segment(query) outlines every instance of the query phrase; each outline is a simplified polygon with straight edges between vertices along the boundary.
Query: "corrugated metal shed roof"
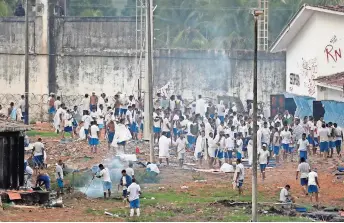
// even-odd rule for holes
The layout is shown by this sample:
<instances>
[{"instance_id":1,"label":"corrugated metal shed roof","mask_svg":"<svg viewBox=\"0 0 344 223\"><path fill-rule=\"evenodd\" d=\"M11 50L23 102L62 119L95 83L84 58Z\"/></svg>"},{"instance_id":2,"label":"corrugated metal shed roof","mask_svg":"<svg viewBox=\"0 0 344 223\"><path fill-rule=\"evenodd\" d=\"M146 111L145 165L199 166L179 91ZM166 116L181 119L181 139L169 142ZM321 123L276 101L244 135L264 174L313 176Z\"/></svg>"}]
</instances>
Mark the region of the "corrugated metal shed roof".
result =
<instances>
[{"instance_id":1,"label":"corrugated metal shed roof","mask_svg":"<svg viewBox=\"0 0 344 223\"><path fill-rule=\"evenodd\" d=\"M318 6L320 5L314 6L304 4L298 11L291 19L270 47L270 52L274 53L282 51L285 51L294 38L297 36L300 31L315 12L329 13L344 16L344 6L337 5L335 6Z\"/></svg>"},{"instance_id":2,"label":"corrugated metal shed roof","mask_svg":"<svg viewBox=\"0 0 344 223\"><path fill-rule=\"evenodd\" d=\"M340 12L344 12L344 6L340 5L329 5L325 6L317 5L318 6L313 6L315 7L329 10L334 11Z\"/></svg>"},{"instance_id":3,"label":"corrugated metal shed roof","mask_svg":"<svg viewBox=\"0 0 344 223\"><path fill-rule=\"evenodd\" d=\"M0 119L0 132L13 132L24 131L31 130L30 126L23 124L23 123L11 121L3 119Z\"/></svg>"},{"instance_id":4,"label":"corrugated metal shed roof","mask_svg":"<svg viewBox=\"0 0 344 223\"><path fill-rule=\"evenodd\" d=\"M333 86L339 87L342 88L344 84L344 72L340 72L338 73L326 76L322 76L315 79L313 80L315 81L326 84Z\"/></svg>"}]
</instances>

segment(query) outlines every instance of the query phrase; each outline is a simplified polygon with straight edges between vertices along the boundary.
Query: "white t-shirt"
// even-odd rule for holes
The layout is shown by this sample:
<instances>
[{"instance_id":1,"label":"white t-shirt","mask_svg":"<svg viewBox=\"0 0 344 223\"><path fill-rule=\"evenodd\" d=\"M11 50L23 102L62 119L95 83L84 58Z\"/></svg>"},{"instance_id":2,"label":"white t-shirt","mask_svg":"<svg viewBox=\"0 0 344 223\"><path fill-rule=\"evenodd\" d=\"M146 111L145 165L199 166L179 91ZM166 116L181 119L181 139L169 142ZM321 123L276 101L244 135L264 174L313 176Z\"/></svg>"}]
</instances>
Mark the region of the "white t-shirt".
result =
<instances>
[{"instance_id":1,"label":"white t-shirt","mask_svg":"<svg viewBox=\"0 0 344 223\"><path fill-rule=\"evenodd\" d=\"M86 111L90 110L90 98L83 98L81 103L83 111L84 110L88 110Z\"/></svg>"},{"instance_id":2,"label":"white t-shirt","mask_svg":"<svg viewBox=\"0 0 344 223\"><path fill-rule=\"evenodd\" d=\"M225 106L220 104L218 104L217 107L218 116L224 116L225 114Z\"/></svg>"},{"instance_id":3,"label":"white t-shirt","mask_svg":"<svg viewBox=\"0 0 344 223\"><path fill-rule=\"evenodd\" d=\"M184 120L180 122L181 128L186 130L187 131L188 130L188 126L189 120L184 119Z\"/></svg>"},{"instance_id":4,"label":"white t-shirt","mask_svg":"<svg viewBox=\"0 0 344 223\"><path fill-rule=\"evenodd\" d=\"M262 143L265 143L269 145L270 143L270 130L267 128L263 128L261 129L262 135Z\"/></svg>"},{"instance_id":5,"label":"white t-shirt","mask_svg":"<svg viewBox=\"0 0 344 223\"><path fill-rule=\"evenodd\" d=\"M60 165L56 165L56 171L55 175L56 179L57 179L61 178L63 181L63 169ZM59 172L61 177L59 177L59 173L58 175Z\"/></svg>"},{"instance_id":6,"label":"white t-shirt","mask_svg":"<svg viewBox=\"0 0 344 223\"><path fill-rule=\"evenodd\" d=\"M304 162L303 162L299 164L297 170L298 171L300 172L300 178L307 178L309 173L310 167L310 165L308 163Z\"/></svg>"},{"instance_id":7,"label":"white t-shirt","mask_svg":"<svg viewBox=\"0 0 344 223\"><path fill-rule=\"evenodd\" d=\"M35 142L33 146L34 146L35 150L34 151L34 156L44 155L43 154L44 144L40 142Z\"/></svg>"},{"instance_id":8,"label":"white t-shirt","mask_svg":"<svg viewBox=\"0 0 344 223\"><path fill-rule=\"evenodd\" d=\"M259 163L262 164L267 164L268 160L269 155L270 157L270 152L267 150L263 151L265 150L261 150L257 153L259 153Z\"/></svg>"},{"instance_id":9,"label":"white t-shirt","mask_svg":"<svg viewBox=\"0 0 344 223\"><path fill-rule=\"evenodd\" d=\"M156 164L152 164L152 163L148 165L147 166L146 168L148 169L149 167L150 171L160 174L158 173L160 173L159 169Z\"/></svg>"},{"instance_id":10,"label":"white t-shirt","mask_svg":"<svg viewBox=\"0 0 344 223\"><path fill-rule=\"evenodd\" d=\"M225 144L227 149L231 151L234 149L234 139L230 137L229 137L225 139Z\"/></svg>"},{"instance_id":11,"label":"white t-shirt","mask_svg":"<svg viewBox=\"0 0 344 223\"><path fill-rule=\"evenodd\" d=\"M131 124L133 121L133 116L131 111L129 110L127 110L126 115L126 122L127 124ZM129 120L128 122L128 118L129 116Z\"/></svg>"},{"instance_id":12,"label":"white t-shirt","mask_svg":"<svg viewBox=\"0 0 344 223\"><path fill-rule=\"evenodd\" d=\"M186 151L186 146L187 142L186 138L180 139L182 138L178 138L176 141L177 147L177 152L181 153L185 153Z\"/></svg>"},{"instance_id":13,"label":"white t-shirt","mask_svg":"<svg viewBox=\"0 0 344 223\"><path fill-rule=\"evenodd\" d=\"M282 139L282 144L289 144L291 141L291 132L287 130L288 131L282 130L280 134L280 135Z\"/></svg>"},{"instance_id":14,"label":"white t-shirt","mask_svg":"<svg viewBox=\"0 0 344 223\"><path fill-rule=\"evenodd\" d=\"M274 137L273 142L274 146L280 146L280 136L278 131L274 133Z\"/></svg>"},{"instance_id":15,"label":"white t-shirt","mask_svg":"<svg viewBox=\"0 0 344 223\"><path fill-rule=\"evenodd\" d=\"M300 139L299 139L297 143L299 146L298 152L299 151L307 151L307 147L309 146L309 143L307 139L304 140Z\"/></svg>"},{"instance_id":16,"label":"white t-shirt","mask_svg":"<svg viewBox=\"0 0 344 223\"><path fill-rule=\"evenodd\" d=\"M308 176L308 186L313 185L317 186L317 184L315 178L319 177L317 176L319 175L315 172L313 171L309 173Z\"/></svg>"},{"instance_id":17,"label":"white t-shirt","mask_svg":"<svg viewBox=\"0 0 344 223\"><path fill-rule=\"evenodd\" d=\"M100 131L98 126L96 125L92 125L90 128L91 139L92 138L98 138L98 132Z\"/></svg>"},{"instance_id":18,"label":"white t-shirt","mask_svg":"<svg viewBox=\"0 0 344 223\"><path fill-rule=\"evenodd\" d=\"M321 128L319 129L318 130L318 134L320 138L320 142L328 142L329 140L329 132L327 128Z\"/></svg>"},{"instance_id":19,"label":"white t-shirt","mask_svg":"<svg viewBox=\"0 0 344 223\"><path fill-rule=\"evenodd\" d=\"M54 102L54 106L56 110L59 109L59 108L61 105L62 104L61 101L57 100Z\"/></svg>"},{"instance_id":20,"label":"white t-shirt","mask_svg":"<svg viewBox=\"0 0 344 223\"><path fill-rule=\"evenodd\" d=\"M84 127L87 131L89 129L90 125L90 124L92 120L91 116L87 115L85 115L82 117L82 121L84 122Z\"/></svg>"},{"instance_id":21,"label":"white t-shirt","mask_svg":"<svg viewBox=\"0 0 344 223\"><path fill-rule=\"evenodd\" d=\"M243 140L242 139L238 139L236 142L237 146L236 144L237 147L237 151L242 154L243 150Z\"/></svg>"},{"instance_id":22,"label":"white t-shirt","mask_svg":"<svg viewBox=\"0 0 344 223\"><path fill-rule=\"evenodd\" d=\"M155 112L153 114L153 119L154 127L159 128L161 127L161 120L159 119L158 121L154 121L154 119L159 118L158 114Z\"/></svg>"},{"instance_id":23,"label":"white t-shirt","mask_svg":"<svg viewBox=\"0 0 344 223\"><path fill-rule=\"evenodd\" d=\"M127 189L127 190L129 193L129 201L133 201L137 199L139 199L141 189L139 185L137 184L135 183L137 182L133 182Z\"/></svg>"},{"instance_id":24,"label":"white t-shirt","mask_svg":"<svg viewBox=\"0 0 344 223\"><path fill-rule=\"evenodd\" d=\"M280 194L280 201L282 202L286 202L289 195L289 193L287 189L286 188L282 188Z\"/></svg>"},{"instance_id":25,"label":"white t-shirt","mask_svg":"<svg viewBox=\"0 0 344 223\"><path fill-rule=\"evenodd\" d=\"M162 131L164 132L168 132L171 130L166 126L169 125L170 127L170 123L168 119L168 118L164 118L163 120L162 127Z\"/></svg>"},{"instance_id":26,"label":"white t-shirt","mask_svg":"<svg viewBox=\"0 0 344 223\"><path fill-rule=\"evenodd\" d=\"M339 127L338 127L334 129L335 137L336 135L336 140L342 140L342 136L341 138L342 133L342 129Z\"/></svg>"},{"instance_id":27,"label":"white t-shirt","mask_svg":"<svg viewBox=\"0 0 344 223\"><path fill-rule=\"evenodd\" d=\"M30 175L34 174L33 173L33 169L28 165L27 165L25 170L25 174L26 173Z\"/></svg>"},{"instance_id":28,"label":"white t-shirt","mask_svg":"<svg viewBox=\"0 0 344 223\"><path fill-rule=\"evenodd\" d=\"M110 174L108 168L104 168L104 169L100 171L99 176L102 176L103 177L103 181L106 182L111 182Z\"/></svg>"},{"instance_id":29,"label":"white t-shirt","mask_svg":"<svg viewBox=\"0 0 344 223\"><path fill-rule=\"evenodd\" d=\"M176 124L178 120L179 122L179 117L176 113L173 117L174 125L173 123L173 128L177 128L177 124Z\"/></svg>"},{"instance_id":30,"label":"white t-shirt","mask_svg":"<svg viewBox=\"0 0 344 223\"><path fill-rule=\"evenodd\" d=\"M235 175L236 177L237 173L239 173L238 180L244 180L245 171L244 169L244 165L241 163L240 163L236 165Z\"/></svg>"},{"instance_id":31,"label":"white t-shirt","mask_svg":"<svg viewBox=\"0 0 344 223\"><path fill-rule=\"evenodd\" d=\"M128 167L127 169L126 167L126 174L131 177L134 176L134 172L133 168Z\"/></svg>"},{"instance_id":32,"label":"white t-shirt","mask_svg":"<svg viewBox=\"0 0 344 223\"><path fill-rule=\"evenodd\" d=\"M248 131L248 127L246 125L242 126L240 125L238 128L238 132L241 132L245 138L246 134L247 136Z\"/></svg>"}]
</instances>

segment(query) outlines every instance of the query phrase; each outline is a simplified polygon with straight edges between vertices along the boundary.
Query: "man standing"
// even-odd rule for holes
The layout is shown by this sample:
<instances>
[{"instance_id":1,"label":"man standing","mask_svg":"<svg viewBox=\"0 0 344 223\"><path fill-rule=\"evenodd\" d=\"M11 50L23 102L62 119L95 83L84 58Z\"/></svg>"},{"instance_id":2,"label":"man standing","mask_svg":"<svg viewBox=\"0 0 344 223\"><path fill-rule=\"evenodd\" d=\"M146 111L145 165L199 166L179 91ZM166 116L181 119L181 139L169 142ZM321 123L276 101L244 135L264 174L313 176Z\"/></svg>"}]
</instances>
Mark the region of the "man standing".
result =
<instances>
[{"instance_id":1,"label":"man standing","mask_svg":"<svg viewBox=\"0 0 344 223\"><path fill-rule=\"evenodd\" d=\"M90 111L90 101L88 93L87 95L86 93L82 101L80 107L81 105L83 112L83 114L84 116L86 111Z\"/></svg>"},{"instance_id":2,"label":"man standing","mask_svg":"<svg viewBox=\"0 0 344 223\"><path fill-rule=\"evenodd\" d=\"M128 188L127 190L128 194L128 197L130 205L130 217L133 217L134 215L134 210L136 209L137 216L139 217L140 215L140 202L139 198L141 194L141 189L139 185L137 184L135 179L132 179L132 183L131 184Z\"/></svg>"},{"instance_id":3,"label":"man standing","mask_svg":"<svg viewBox=\"0 0 344 223\"><path fill-rule=\"evenodd\" d=\"M323 153L323 157L326 158L328 157L329 147L329 134L330 136L328 129L327 129L325 124L322 124L322 126L319 130L318 128L318 135L320 146L320 153Z\"/></svg>"},{"instance_id":4,"label":"man standing","mask_svg":"<svg viewBox=\"0 0 344 223\"><path fill-rule=\"evenodd\" d=\"M98 97L97 97L95 92L93 91L91 96L90 99L90 109L91 111L93 107L94 108L97 110L98 101Z\"/></svg>"},{"instance_id":5,"label":"man standing","mask_svg":"<svg viewBox=\"0 0 344 223\"><path fill-rule=\"evenodd\" d=\"M18 106L20 109L22 113L22 120L25 120L26 115L25 111L26 113L26 108L25 104L26 106L25 100L25 96L23 95L21 95L21 98L19 102Z\"/></svg>"},{"instance_id":6,"label":"man standing","mask_svg":"<svg viewBox=\"0 0 344 223\"><path fill-rule=\"evenodd\" d=\"M270 144L270 134L271 134L269 129L268 127L268 123L266 122L264 122L264 126L261 130L262 135L262 139L261 140L262 144L266 144L268 147Z\"/></svg>"},{"instance_id":7,"label":"man standing","mask_svg":"<svg viewBox=\"0 0 344 223\"><path fill-rule=\"evenodd\" d=\"M303 133L302 136L302 138L298 140L297 145L297 150L299 153L300 161L303 157L306 161L307 159L307 154L309 146L310 145L306 137L306 133Z\"/></svg>"},{"instance_id":8,"label":"man standing","mask_svg":"<svg viewBox=\"0 0 344 223\"><path fill-rule=\"evenodd\" d=\"M275 156L276 162L277 163L279 163L279 159L280 145L280 135L278 129L279 128L275 128L275 132L273 136L273 151Z\"/></svg>"},{"instance_id":9,"label":"man standing","mask_svg":"<svg viewBox=\"0 0 344 223\"><path fill-rule=\"evenodd\" d=\"M262 150L258 151L258 158L260 166L260 170L262 175L262 180L264 181L266 177L265 175L265 171L267 166L269 163L270 153L267 149L267 144L263 144L262 146Z\"/></svg>"},{"instance_id":10,"label":"man standing","mask_svg":"<svg viewBox=\"0 0 344 223\"><path fill-rule=\"evenodd\" d=\"M292 136L290 131L288 130L288 126L286 125L284 125L284 129L281 131L280 135L282 144L283 152L283 160L286 160L287 159L287 155L289 151L289 145L291 142L291 136Z\"/></svg>"},{"instance_id":11,"label":"man standing","mask_svg":"<svg viewBox=\"0 0 344 223\"><path fill-rule=\"evenodd\" d=\"M196 114L200 114L201 117L204 117L205 115L205 101L202 97L202 95L199 95L198 98L198 100L196 100Z\"/></svg>"},{"instance_id":12,"label":"man standing","mask_svg":"<svg viewBox=\"0 0 344 223\"><path fill-rule=\"evenodd\" d=\"M124 202L127 198L128 192L128 188L132 183L132 178L126 174L126 170L122 170L122 176L120 182L121 187L122 185L123 195L122 193L123 197Z\"/></svg>"},{"instance_id":13,"label":"man standing","mask_svg":"<svg viewBox=\"0 0 344 223\"><path fill-rule=\"evenodd\" d=\"M169 149L172 144L171 138L170 140L166 135L168 133L164 132L163 131L162 135L159 140L159 160L160 164L162 163L162 159L165 158L168 166L169 164L169 159L170 155L169 153Z\"/></svg>"},{"instance_id":14,"label":"man standing","mask_svg":"<svg viewBox=\"0 0 344 223\"><path fill-rule=\"evenodd\" d=\"M187 141L184 135L185 134L180 134L180 135L176 142L177 148L177 158L179 162L179 167L182 168L183 166L184 161L185 157L186 148L187 144Z\"/></svg>"},{"instance_id":15,"label":"man standing","mask_svg":"<svg viewBox=\"0 0 344 223\"><path fill-rule=\"evenodd\" d=\"M242 195L243 191L243 185L245 173L244 166L241 162L241 159L237 159L236 164L237 162L234 178L235 179L234 181L236 184L237 189L238 187L239 196Z\"/></svg>"},{"instance_id":16,"label":"man standing","mask_svg":"<svg viewBox=\"0 0 344 223\"><path fill-rule=\"evenodd\" d=\"M58 186L58 190L57 192L58 196L61 194L63 194L63 190L64 186L63 179L64 178L63 173L63 164L62 160L59 160L56 166L56 171L55 175Z\"/></svg>"},{"instance_id":17,"label":"man standing","mask_svg":"<svg viewBox=\"0 0 344 223\"><path fill-rule=\"evenodd\" d=\"M306 161L304 157L302 157L299 165L298 166L296 174L296 181L298 178L299 172L300 174L300 183L303 188L303 192L307 195L308 195L307 191L308 181L308 175L311 169L310 170L310 166Z\"/></svg>"},{"instance_id":18,"label":"man standing","mask_svg":"<svg viewBox=\"0 0 344 223\"><path fill-rule=\"evenodd\" d=\"M159 106L155 111L154 113L153 111L153 127L154 139L154 143L159 140L161 131L162 119L161 115L160 117L161 108Z\"/></svg>"},{"instance_id":19,"label":"man standing","mask_svg":"<svg viewBox=\"0 0 344 223\"><path fill-rule=\"evenodd\" d=\"M36 169L40 168L43 169L44 165L43 166L44 160L44 145L41 138L38 138L38 141L34 143L33 148L33 149L32 153Z\"/></svg>"},{"instance_id":20,"label":"man standing","mask_svg":"<svg viewBox=\"0 0 344 223\"><path fill-rule=\"evenodd\" d=\"M318 206L318 195L320 187L318 178L318 174L317 174L316 170L312 170L308 175L308 192L310 195L311 203L312 201L313 194L315 197L315 199Z\"/></svg>"},{"instance_id":21,"label":"man standing","mask_svg":"<svg viewBox=\"0 0 344 223\"><path fill-rule=\"evenodd\" d=\"M93 153L97 153L97 147L99 143L99 139L100 135L99 127L97 126L97 122L95 121L93 121L91 126L90 129L89 144L91 147L91 152Z\"/></svg>"},{"instance_id":22,"label":"man standing","mask_svg":"<svg viewBox=\"0 0 344 223\"><path fill-rule=\"evenodd\" d=\"M102 165L104 164L99 164L99 166L98 166L101 171L100 171L98 176L96 177L99 178L103 177L103 187L104 195L104 199L106 199L106 194L108 191L108 198L110 198L111 194L112 183L111 180L109 170Z\"/></svg>"},{"instance_id":23,"label":"man standing","mask_svg":"<svg viewBox=\"0 0 344 223\"><path fill-rule=\"evenodd\" d=\"M336 139L335 143L337 154L340 158L341 156L341 148L343 137L343 133L341 128L337 126L337 123L334 123L334 132Z\"/></svg>"},{"instance_id":24,"label":"man standing","mask_svg":"<svg viewBox=\"0 0 344 223\"><path fill-rule=\"evenodd\" d=\"M57 96L57 97L54 103L55 111L57 111L62 105L61 99L60 96Z\"/></svg>"}]
</instances>

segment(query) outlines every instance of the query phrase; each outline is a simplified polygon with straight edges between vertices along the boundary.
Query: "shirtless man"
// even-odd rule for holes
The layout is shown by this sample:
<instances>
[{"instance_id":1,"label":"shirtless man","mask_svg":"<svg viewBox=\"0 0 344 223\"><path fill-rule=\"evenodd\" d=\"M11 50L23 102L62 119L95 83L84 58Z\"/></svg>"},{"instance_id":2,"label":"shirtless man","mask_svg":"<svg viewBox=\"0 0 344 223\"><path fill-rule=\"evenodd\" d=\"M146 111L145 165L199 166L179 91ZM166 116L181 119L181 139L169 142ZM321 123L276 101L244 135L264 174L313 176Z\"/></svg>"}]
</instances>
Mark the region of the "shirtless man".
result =
<instances>
[{"instance_id":1,"label":"shirtless man","mask_svg":"<svg viewBox=\"0 0 344 223\"><path fill-rule=\"evenodd\" d=\"M113 120L109 120L111 121L107 124L108 140L108 147L110 151L111 145L111 144L113 140L115 133L115 125Z\"/></svg>"},{"instance_id":2,"label":"shirtless man","mask_svg":"<svg viewBox=\"0 0 344 223\"><path fill-rule=\"evenodd\" d=\"M91 111L93 107L94 108L97 110L98 98L93 90L91 97L90 98L90 109Z\"/></svg>"}]
</instances>

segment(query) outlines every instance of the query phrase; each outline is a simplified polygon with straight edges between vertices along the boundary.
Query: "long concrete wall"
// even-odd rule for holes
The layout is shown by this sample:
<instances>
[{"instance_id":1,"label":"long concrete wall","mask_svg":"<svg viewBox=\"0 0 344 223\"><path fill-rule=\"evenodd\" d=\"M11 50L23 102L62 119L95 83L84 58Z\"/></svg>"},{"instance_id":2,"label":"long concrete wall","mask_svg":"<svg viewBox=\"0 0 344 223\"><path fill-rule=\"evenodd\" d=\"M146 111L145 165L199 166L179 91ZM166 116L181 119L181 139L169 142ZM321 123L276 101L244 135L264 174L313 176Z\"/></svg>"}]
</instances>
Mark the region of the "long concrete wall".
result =
<instances>
[{"instance_id":1,"label":"long concrete wall","mask_svg":"<svg viewBox=\"0 0 344 223\"><path fill-rule=\"evenodd\" d=\"M139 71L136 65L136 43L135 20L131 18L76 18L72 17L47 19L44 15L30 20L30 92L37 94L47 94L51 91L64 95L82 95L93 90L113 95L118 91L137 94ZM190 97L200 94L211 97L221 94L238 96L243 100L252 99L253 75L253 52L242 51L166 49L154 49L154 90L162 87L170 81L173 85L174 93L181 94L186 97ZM24 94L24 34L25 28L23 18L0 18L0 94ZM261 53L258 57L258 76L259 100L268 103L270 94L279 93L285 91L285 55Z\"/></svg>"}]
</instances>

